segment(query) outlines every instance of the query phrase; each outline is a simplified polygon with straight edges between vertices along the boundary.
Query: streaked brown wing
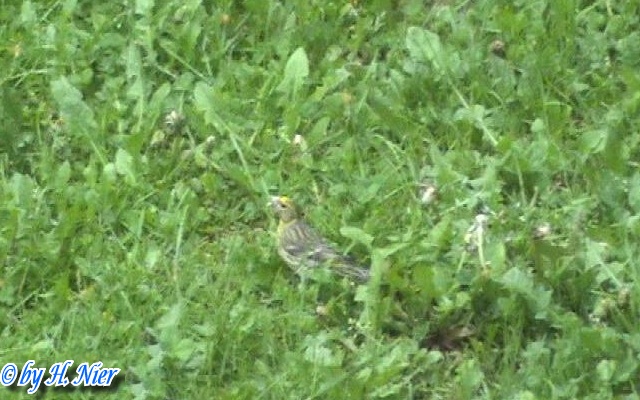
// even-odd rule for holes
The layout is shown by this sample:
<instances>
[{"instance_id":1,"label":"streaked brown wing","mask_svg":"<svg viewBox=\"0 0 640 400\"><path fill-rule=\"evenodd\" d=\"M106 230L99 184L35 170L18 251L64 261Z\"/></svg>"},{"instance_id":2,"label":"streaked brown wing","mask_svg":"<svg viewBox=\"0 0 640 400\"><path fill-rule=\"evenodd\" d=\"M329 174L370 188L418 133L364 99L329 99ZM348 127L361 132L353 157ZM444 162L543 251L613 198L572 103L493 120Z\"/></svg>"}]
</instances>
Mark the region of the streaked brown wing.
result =
<instances>
[{"instance_id":1,"label":"streaked brown wing","mask_svg":"<svg viewBox=\"0 0 640 400\"><path fill-rule=\"evenodd\" d=\"M355 260L336 251L334 247L317 233L314 229L301 220L286 229L283 233L282 238L282 248L286 252L289 259L297 259L300 263L312 268L325 265L337 274L355 279L359 281L366 281L369 277L369 271L364 268L358 267Z\"/></svg>"}]
</instances>

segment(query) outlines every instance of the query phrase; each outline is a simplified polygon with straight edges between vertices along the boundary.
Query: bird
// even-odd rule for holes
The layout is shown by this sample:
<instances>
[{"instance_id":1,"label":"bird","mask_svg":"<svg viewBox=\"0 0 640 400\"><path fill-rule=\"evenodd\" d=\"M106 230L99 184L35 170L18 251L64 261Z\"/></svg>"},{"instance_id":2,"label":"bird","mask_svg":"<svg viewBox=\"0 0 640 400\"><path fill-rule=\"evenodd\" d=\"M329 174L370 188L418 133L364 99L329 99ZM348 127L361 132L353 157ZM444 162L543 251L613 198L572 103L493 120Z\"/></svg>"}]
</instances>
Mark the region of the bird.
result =
<instances>
[{"instance_id":1,"label":"bird","mask_svg":"<svg viewBox=\"0 0 640 400\"><path fill-rule=\"evenodd\" d=\"M369 269L359 266L351 256L338 252L333 245L321 235L304 219L300 210L293 200L286 196L273 196L270 203L275 213L279 218L276 236L278 254L283 259L285 263L300 275L309 270L320 267L327 267L332 272L340 276L349 278L359 283L366 283L371 275Z\"/></svg>"}]
</instances>

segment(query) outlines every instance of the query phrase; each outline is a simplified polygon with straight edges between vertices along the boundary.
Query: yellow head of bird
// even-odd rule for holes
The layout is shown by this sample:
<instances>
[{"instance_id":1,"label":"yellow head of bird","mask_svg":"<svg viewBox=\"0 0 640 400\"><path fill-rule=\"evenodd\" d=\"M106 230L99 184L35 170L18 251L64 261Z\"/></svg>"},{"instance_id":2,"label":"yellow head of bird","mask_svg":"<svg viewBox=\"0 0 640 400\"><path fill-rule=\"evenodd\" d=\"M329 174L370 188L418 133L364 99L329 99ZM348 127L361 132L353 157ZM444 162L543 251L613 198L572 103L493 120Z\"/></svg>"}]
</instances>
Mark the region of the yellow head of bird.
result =
<instances>
[{"instance_id":1,"label":"yellow head of bird","mask_svg":"<svg viewBox=\"0 0 640 400\"><path fill-rule=\"evenodd\" d=\"M280 220L284 222L288 222L297 218L298 218L298 211L297 207L293 201L289 197L285 196L273 196L271 199L271 205L275 213L279 216Z\"/></svg>"}]
</instances>

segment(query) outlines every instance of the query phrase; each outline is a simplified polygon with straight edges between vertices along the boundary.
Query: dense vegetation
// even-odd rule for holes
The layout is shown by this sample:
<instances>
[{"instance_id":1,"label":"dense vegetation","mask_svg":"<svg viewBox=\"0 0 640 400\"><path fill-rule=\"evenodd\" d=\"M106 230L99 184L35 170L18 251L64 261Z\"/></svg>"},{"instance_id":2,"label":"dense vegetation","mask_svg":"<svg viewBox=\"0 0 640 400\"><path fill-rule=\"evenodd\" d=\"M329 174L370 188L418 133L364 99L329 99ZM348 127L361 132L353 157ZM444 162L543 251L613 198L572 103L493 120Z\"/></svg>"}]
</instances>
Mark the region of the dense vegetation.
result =
<instances>
[{"instance_id":1,"label":"dense vegetation","mask_svg":"<svg viewBox=\"0 0 640 400\"><path fill-rule=\"evenodd\" d=\"M350 1L126 1L0 1L0 256L3 262L0 278L0 365L34 360L39 368L67 360L95 362L122 369L115 389L43 388L48 398L223 399L638 399L640 364L640 170L640 3L603 0ZM373 279L362 287L324 274L304 284L280 261L273 246L274 217L266 205L270 195L282 193L297 199L319 230L373 268ZM26 388L13 386L1 394L27 399Z\"/></svg>"}]
</instances>

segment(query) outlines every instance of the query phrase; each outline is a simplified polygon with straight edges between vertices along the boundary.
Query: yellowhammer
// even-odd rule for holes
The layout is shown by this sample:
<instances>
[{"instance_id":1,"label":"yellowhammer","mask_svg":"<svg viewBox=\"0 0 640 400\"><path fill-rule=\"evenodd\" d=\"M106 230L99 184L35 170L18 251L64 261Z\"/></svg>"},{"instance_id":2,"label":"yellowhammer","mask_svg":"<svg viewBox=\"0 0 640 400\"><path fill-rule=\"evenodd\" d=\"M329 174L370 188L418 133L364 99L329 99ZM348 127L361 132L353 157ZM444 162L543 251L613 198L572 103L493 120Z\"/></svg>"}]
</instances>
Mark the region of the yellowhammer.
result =
<instances>
[{"instance_id":1,"label":"yellowhammer","mask_svg":"<svg viewBox=\"0 0 640 400\"><path fill-rule=\"evenodd\" d=\"M289 198L285 196L274 196L271 200L271 204L275 212L279 217L279 224L277 230L277 241L278 253L285 262L298 273L307 269L325 266L337 274L363 282L367 281L369 277L369 270L358 266L350 257L338 252L312 227L303 219L295 203Z\"/></svg>"}]
</instances>

